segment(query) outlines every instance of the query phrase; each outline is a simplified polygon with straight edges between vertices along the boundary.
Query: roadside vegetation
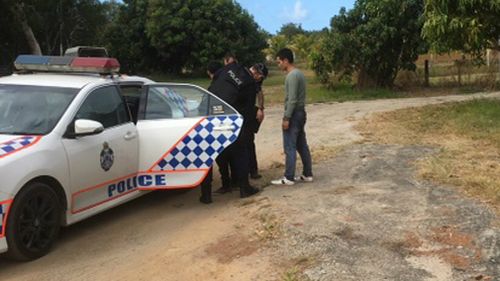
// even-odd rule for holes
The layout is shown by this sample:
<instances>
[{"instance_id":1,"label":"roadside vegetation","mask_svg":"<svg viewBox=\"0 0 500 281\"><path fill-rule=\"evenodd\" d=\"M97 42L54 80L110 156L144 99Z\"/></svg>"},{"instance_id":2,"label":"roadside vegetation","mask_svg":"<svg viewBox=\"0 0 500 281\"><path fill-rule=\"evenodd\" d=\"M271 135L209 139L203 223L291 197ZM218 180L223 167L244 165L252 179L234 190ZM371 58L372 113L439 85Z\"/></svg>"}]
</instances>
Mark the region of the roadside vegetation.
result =
<instances>
[{"instance_id":1,"label":"roadside vegetation","mask_svg":"<svg viewBox=\"0 0 500 281\"><path fill-rule=\"evenodd\" d=\"M447 76L443 76L437 73L431 76L431 87L423 87L419 86L418 77L401 75L396 81L400 86L392 88L375 87L371 88L357 88L353 82L347 81L339 83L332 87L326 86L320 82L312 70L308 68L306 62L300 62L297 66L303 70L307 80L307 103L315 103L338 102L361 100L368 100L398 98L421 97L425 97L458 94L466 94L475 93L481 91L493 91L500 88L500 84L491 75L487 76L483 76L483 79L475 79L471 78L461 86L457 86L454 82L456 77L452 75ZM264 81L263 88L265 95L266 105L278 104L282 104L284 100L284 87L285 73L281 72L273 62L267 62L270 71L268 78ZM209 78L200 76L184 75L160 74L156 73L148 76L152 79L159 82L182 83L191 83L207 89L210 83ZM468 71L475 74L475 68L471 67Z\"/></svg>"},{"instance_id":2,"label":"roadside vegetation","mask_svg":"<svg viewBox=\"0 0 500 281\"><path fill-rule=\"evenodd\" d=\"M421 108L406 109L388 113L379 114L360 124L359 128L363 133L367 140L380 143L423 145L436 146L440 148L438 153L428 157L418 163L420 177L440 183L462 187L465 192L493 205L500 211L500 100L480 99L471 101L451 104L429 106Z\"/></svg>"}]
</instances>

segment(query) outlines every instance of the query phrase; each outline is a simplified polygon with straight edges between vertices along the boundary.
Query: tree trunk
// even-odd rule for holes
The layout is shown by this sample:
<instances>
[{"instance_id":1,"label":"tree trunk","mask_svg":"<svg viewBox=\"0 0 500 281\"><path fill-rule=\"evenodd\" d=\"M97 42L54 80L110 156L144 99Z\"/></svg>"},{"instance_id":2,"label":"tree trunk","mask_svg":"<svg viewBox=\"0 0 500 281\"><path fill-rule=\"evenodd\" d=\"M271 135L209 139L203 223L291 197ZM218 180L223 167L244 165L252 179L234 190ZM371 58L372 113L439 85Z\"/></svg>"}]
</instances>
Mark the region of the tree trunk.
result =
<instances>
[{"instance_id":1,"label":"tree trunk","mask_svg":"<svg viewBox=\"0 0 500 281\"><path fill-rule=\"evenodd\" d=\"M377 86L377 84L374 78L369 75L362 67L358 72L357 83L356 87L361 89L372 88Z\"/></svg>"},{"instance_id":2,"label":"tree trunk","mask_svg":"<svg viewBox=\"0 0 500 281\"><path fill-rule=\"evenodd\" d=\"M20 25L32 54L37 55L42 55L42 53L38 42L31 28L28 23L26 16L23 9L24 3L20 2L18 2L12 6L11 10L16 20Z\"/></svg>"}]
</instances>

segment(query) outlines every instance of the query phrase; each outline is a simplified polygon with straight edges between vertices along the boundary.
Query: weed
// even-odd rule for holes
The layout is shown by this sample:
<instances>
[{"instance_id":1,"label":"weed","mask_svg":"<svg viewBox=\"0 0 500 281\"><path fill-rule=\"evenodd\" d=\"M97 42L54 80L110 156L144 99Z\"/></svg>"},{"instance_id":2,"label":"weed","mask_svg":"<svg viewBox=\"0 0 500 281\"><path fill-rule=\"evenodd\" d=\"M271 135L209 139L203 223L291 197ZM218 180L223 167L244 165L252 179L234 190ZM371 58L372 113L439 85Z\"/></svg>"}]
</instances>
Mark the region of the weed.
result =
<instances>
[{"instance_id":1,"label":"weed","mask_svg":"<svg viewBox=\"0 0 500 281\"><path fill-rule=\"evenodd\" d=\"M295 267L294 267L284 272L282 280L285 281L299 281L299 270Z\"/></svg>"},{"instance_id":2,"label":"weed","mask_svg":"<svg viewBox=\"0 0 500 281\"><path fill-rule=\"evenodd\" d=\"M276 216L272 214L266 212L262 212L259 216L259 220L260 224L259 228L256 232L256 233L260 238L262 240L271 240L277 238L281 232L281 227L279 222Z\"/></svg>"}]
</instances>

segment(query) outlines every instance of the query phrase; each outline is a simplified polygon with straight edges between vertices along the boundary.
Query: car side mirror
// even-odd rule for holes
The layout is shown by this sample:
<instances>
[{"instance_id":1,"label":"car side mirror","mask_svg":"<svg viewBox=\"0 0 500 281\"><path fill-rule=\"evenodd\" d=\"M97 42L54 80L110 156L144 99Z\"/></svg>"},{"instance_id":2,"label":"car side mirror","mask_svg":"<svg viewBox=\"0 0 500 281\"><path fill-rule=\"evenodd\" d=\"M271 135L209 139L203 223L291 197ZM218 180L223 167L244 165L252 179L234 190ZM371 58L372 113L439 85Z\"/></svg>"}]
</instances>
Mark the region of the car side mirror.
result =
<instances>
[{"instance_id":1,"label":"car side mirror","mask_svg":"<svg viewBox=\"0 0 500 281\"><path fill-rule=\"evenodd\" d=\"M103 125L99 122L91 120L85 119L79 119L75 121L74 126L74 136L76 137L81 136L85 136L98 134L104 131L104 129Z\"/></svg>"}]
</instances>

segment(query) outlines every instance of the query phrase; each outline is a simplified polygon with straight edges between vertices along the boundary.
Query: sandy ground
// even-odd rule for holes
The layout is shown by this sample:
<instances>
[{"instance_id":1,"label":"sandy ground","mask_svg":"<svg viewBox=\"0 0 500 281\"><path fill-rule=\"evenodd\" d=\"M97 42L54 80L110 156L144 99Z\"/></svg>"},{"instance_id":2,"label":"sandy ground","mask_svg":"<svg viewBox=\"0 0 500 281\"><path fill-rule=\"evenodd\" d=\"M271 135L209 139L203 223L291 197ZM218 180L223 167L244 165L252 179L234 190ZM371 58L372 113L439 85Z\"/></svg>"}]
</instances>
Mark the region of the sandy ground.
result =
<instances>
[{"instance_id":1,"label":"sandy ground","mask_svg":"<svg viewBox=\"0 0 500 281\"><path fill-rule=\"evenodd\" d=\"M419 182L414 177L412 161L433 152L433 148L362 145L358 143L362 138L353 128L357 122L373 113L408 107L469 99L485 95L475 95L352 102L308 105L307 135L312 151L326 151L343 145L344 149L338 156L315 162L315 183L299 184L291 188L269 186L257 196L244 200L238 199L238 192L215 197L212 205L198 204L198 190L187 192L155 192L65 229L53 251L45 257L29 263L14 263L0 258L0 280L276 280L493 280L500 275L500 233L497 217L481 204L462 197L452 189ZM253 183L265 187L270 179L281 175L283 159L280 128L282 107L269 107L266 111L266 118L257 137L258 158L264 178ZM500 98L499 92L486 95Z\"/></svg>"}]
</instances>

